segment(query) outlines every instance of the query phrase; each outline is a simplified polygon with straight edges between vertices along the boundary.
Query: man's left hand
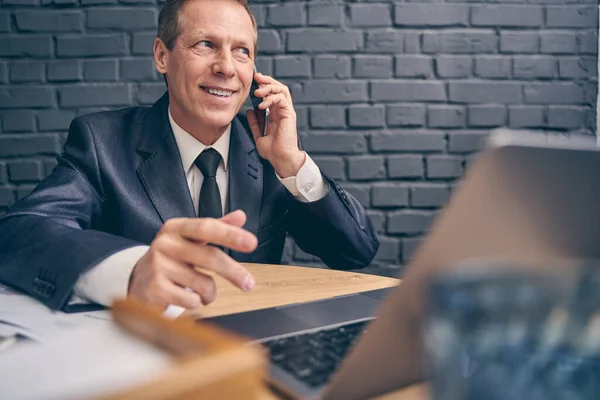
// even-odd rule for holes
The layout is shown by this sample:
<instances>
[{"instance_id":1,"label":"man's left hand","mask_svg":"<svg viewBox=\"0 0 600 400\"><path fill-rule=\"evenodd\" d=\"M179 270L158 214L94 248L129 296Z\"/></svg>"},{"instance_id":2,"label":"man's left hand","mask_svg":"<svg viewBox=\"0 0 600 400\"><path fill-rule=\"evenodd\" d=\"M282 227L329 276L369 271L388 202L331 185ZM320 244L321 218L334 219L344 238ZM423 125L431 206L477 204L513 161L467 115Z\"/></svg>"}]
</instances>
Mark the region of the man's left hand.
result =
<instances>
[{"instance_id":1,"label":"man's left hand","mask_svg":"<svg viewBox=\"0 0 600 400\"><path fill-rule=\"evenodd\" d=\"M285 178L296 175L304 163L306 155L298 146L296 119L296 113L294 109L290 92L287 86L269 76L259 73L255 73L254 78L260 86L255 92L256 97L264 98L259 108L263 110L269 108L268 124L265 136L263 137L253 110L247 112L248 121L260 156L271 163L280 177Z\"/></svg>"}]
</instances>

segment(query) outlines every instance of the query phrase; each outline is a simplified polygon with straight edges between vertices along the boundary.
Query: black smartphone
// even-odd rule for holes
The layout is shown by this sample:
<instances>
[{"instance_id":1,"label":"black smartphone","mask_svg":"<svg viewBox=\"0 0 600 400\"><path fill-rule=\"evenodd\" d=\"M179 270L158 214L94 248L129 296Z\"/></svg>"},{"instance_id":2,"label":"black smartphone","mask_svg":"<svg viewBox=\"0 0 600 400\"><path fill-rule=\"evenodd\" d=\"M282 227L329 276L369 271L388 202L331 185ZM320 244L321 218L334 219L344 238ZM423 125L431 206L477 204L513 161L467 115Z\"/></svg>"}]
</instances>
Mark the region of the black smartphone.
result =
<instances>
[{"instance_id":1,"label":"black smartphone","mask_svg":"<svg viewBox=\"0 0 600 400\"><path fill-rule=\"evenodd\" d=\"M250 96L253 107L260 129L262 136L265 136L267 127L268 119L268 109L263 110L258 107L260 103L261 103L263 99L256 96L254 93L259 87L258 83L254 80L254 74L253 77L250 92ZM254 73L257 73L256 66L254 68Z\"/></svg>"}]
</instances>

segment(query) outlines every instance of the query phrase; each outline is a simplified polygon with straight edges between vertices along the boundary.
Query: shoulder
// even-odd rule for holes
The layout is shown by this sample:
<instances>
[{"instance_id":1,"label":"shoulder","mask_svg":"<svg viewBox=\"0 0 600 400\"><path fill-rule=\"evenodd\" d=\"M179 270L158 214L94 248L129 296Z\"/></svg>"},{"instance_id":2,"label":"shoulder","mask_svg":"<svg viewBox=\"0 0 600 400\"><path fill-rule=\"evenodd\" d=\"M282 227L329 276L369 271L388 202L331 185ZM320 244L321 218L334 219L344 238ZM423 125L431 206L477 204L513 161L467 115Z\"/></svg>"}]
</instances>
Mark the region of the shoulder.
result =
<instances>
[{"instance_id":1,"label":"shoulder","mask_svg":"<svg viewBox=\"0 0 600 400\"><path fill-rule=\"evenodd\" d=\"M142 123L145 116L151 108L149 107L129 107L123 109L108 111L97 112L83 115L77 117L73 120L72 124L84 125L93 130L104 131L110 130L110 128L118 128L125 129L133 124Z\"/></svg>"}]
</instances>

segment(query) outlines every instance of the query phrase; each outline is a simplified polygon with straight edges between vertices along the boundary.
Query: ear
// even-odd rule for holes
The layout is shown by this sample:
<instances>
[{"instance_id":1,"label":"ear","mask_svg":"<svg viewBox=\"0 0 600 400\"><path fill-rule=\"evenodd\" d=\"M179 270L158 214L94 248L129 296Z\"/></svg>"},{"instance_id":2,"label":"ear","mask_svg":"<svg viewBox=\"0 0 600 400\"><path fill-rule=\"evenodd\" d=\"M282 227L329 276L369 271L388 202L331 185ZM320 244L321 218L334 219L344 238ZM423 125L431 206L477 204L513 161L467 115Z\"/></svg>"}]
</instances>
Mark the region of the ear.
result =
<instances>
[{"instance_id":1,"label":"ear","mask_svg":"<svg viewBox=\"0 0 600 400\"><path fill-rule=\"evenodd\" d=\"M154 46L153 51L155 64L157 71L163 75L167 73L167 68L168 56L169 52L164 43L160 38L156 38L154 42Z\"/></svg>"}]
</instances>

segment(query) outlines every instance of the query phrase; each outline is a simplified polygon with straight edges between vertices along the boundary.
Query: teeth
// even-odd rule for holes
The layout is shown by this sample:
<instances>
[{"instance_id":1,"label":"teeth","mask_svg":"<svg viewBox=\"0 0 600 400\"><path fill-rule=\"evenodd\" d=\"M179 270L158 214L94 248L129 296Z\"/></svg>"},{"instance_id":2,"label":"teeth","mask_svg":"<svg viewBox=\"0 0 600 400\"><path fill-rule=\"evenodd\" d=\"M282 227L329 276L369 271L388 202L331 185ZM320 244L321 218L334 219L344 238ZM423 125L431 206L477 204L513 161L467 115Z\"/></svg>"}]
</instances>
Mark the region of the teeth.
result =
<instances>
[{"instance_id":1,"label":"teeth","mask_svg":"<svg viewBox=\"0 0 600 400\"><path fill-rule=\"evenodd\" d=\"M233 93L232 91L218 90L219 89L206 88L205 90L209 93L215 95L223 97L230 97Z\"/></svg>"}]
</instances>

